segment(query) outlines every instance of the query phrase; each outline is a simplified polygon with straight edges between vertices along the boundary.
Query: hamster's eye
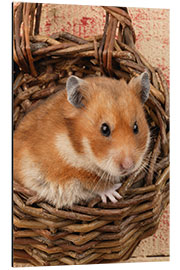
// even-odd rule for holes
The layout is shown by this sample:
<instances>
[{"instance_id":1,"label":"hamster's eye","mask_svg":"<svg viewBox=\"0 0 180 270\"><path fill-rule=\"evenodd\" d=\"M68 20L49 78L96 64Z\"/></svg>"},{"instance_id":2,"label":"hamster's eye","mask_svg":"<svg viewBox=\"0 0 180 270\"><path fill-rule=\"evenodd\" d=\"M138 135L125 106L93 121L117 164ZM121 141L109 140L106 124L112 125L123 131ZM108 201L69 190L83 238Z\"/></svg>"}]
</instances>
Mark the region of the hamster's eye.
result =
<instances>
[{"instance_id":1,"label":"hamster's eye","mask_svg":"<svg viewBox=\"0 0 180 270\"><path fill-rule=\"evenodd\" d=\"M102 135L106 137L110 136L111 130L110 132L110 127L107 125L109 124L103 123L100 130L101 130Z\"/></svg>"},{"instance_id":2,"label":"hamster's eye","mask_svg":"<svg viewBox=\"0 0 180 270\"><path fill-rule=\"evenodd\" d=\"M134 134L138 134L139 130L137 122L135 122L133 128L133 130Z\"/></svg>"}]
</instances>

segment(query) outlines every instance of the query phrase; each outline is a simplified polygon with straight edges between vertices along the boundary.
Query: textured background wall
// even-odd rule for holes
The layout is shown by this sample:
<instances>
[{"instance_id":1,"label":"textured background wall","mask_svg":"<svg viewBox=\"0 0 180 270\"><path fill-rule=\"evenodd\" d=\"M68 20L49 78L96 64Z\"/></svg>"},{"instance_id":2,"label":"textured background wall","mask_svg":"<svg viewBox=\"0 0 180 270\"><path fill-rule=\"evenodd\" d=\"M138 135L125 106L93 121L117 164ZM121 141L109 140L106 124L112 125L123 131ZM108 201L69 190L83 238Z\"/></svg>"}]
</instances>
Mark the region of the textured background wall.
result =
<instances>
[{"instance_id":1,"label":"textured background wall","mask_svg":"<svg viewBox=\"0 0 180 270\"><path fill-rule=\"evenodd\" d=\"M129 8L129 12L132 19L136 34L137 39L136 44L137 49L145 56L152 65L161 68L169 84L169 10L165 9ZM43 8L41 27L41 34L48 35L60 31L66 31L81 37L87 37L100 34L102 34L105 20L105 12L101 7L72 5L53 5L45 4ZM167 207L163 215L157 232L152 236L142 241L133 254L131 259L128 261L156 261L162 260L164 261L169 259L169 207Z\"/></svg>"},{"instance_id":2,"label":"textured background wall","mask_svg":"<svg viewBox=\"0 0 180 270\"><path fill-rule=\"evenodd\" d=\"M164 73L168 81L169 79L169 10L165 9L159 9L129 8L129 12L132 19L136 34L137 39L136 46L152 65L160 67ZM60 31L66 31L81 37L87 37L100 34L102 34L105 20L105 12L101 7L91 6L69 5L54 5L44 4L43 13L41 18L42 22L41 33L46 35L52 33Z\"/></svg>"}]
</instances>

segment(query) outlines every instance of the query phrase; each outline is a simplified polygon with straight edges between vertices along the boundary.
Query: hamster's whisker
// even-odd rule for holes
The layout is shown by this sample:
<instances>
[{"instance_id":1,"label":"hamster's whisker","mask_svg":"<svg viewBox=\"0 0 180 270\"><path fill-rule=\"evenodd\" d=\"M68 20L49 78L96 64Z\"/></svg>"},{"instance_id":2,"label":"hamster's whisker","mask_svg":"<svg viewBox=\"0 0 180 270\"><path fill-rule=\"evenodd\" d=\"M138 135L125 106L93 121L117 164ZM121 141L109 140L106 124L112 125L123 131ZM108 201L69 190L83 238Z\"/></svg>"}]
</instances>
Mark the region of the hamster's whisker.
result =
<instances>
[{"instance_id":1,"label":"hamster's whisker","mask_svg":"<svg viewBox=\"0 0 180 270\"><path fill-rule=\"evenodd\" d=\"M111 174L110 176L109 169L112 164L112 156L111 156L108 161L107 166L107 172L108 170L107 176L105 180L105 189L104 190L108 189L109 184L112 182L112 178L113 178Z\"/></svg>"},{"instance_id":2,"label":"hamster's whisker","mask_svg":"<svg viewBox=\"0 0 180 270\"><path fill-rule=\"evenodd\" d=\"M90 194L92 195L97 189L100 184L101 184L101 180L102 180L106 172L104 171L101 176L100 178L95 185L92 190ZM98 174L94 179L95 179L95 180L99 178Z\"/></svg>"},{"instance_id":3,"label":"hamster's whisker","mask_svg":"<svg viewBox=\"0 0 180 270\"><path fill-rule=\"evenodd\" d=\"M92 191L91 194L96 190L97 190L100 184L104 181L105 185L104 190L106 190L106 187L108 183L107 179L108 181L109 175L108 170L111 164L112 158L113 157L109 158L106 164L106 166L100 177L100 178L97 182Z\"/></svg>"},{"instance_id":4,"label":"hamster's whisker","mask_svg":"<svg viewBox=\"0 0 180 270\"><path fill-rule=\"evenodd\" d=\"M140 167L140 171L142 171L142 170L146 173L148 173L149 167L149 160L148 159L144 159L141 164Z\"/></svg>"},{"instance_id":5,"label":"hamster's whisker","mask_svg":"<svg viewBox=\"0 0 180 270\"><path fill-rule=\"evenodd\" d=\"M148 173L148 167L147 167L142 164L141 169L143 171L146 173Z\"/></svg>"}]
</instances>

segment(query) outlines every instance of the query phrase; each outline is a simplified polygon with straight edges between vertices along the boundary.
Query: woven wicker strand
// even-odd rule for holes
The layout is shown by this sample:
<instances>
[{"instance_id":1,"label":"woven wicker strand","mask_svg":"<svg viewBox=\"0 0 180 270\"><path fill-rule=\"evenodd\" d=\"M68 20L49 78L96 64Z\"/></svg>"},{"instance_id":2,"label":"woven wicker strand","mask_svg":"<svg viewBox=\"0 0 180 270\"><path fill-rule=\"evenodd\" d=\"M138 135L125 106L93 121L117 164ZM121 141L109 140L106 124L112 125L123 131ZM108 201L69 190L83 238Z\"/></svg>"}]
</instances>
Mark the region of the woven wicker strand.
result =
<instances>
[{"instance_id":1,"label":"woven wicker strand","mask_svg":"<svg viewBox=\"0 0 180 270\"><path fill-rule=\"evenodd\" d=\"M41 36L39 32L42 4L20 3L14 7L14 35L13 44L14 66L14 80L13 84L14 104L13 117L14 129L16 129L22 118L37 103L58 91L64 88L67 77L72 74L82 77L91 76L109 76L118 79L123 78L128 81L145 70L149 73L151 83L150 96L145 106L146 113L152 136L151 146L147 158L148 171L143 171L137 175L132 175L125 180L119 189L119 193L124 197L115 204L109 202L105 204L101 202L99 196L88 203L84 202L69 209L57 209L45 201L39 199L36 193L22 186L17 182L13 182L13 212L14 216L13 245L13 255L14 265L27 265L36 266L84 264L106 262L123 261L128 259L141 240L153 234L157 230L162 212L169 202L169 90L165 79L160 69L153 67L135 47L135 34L127 8L103 7L106 12L106 20L103 35L83 39L66 32L59 32L47 37Z\"/></svg>"}]
</instances>

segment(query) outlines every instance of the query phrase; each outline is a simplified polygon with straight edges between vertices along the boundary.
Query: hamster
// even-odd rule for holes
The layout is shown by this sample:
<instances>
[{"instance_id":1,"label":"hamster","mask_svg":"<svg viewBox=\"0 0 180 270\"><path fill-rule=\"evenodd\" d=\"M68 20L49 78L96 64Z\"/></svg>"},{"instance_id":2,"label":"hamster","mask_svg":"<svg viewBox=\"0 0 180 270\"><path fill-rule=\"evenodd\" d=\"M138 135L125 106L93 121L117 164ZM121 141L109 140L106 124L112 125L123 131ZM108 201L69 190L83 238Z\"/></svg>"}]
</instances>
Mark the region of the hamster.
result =
<instances>
[{"instance_id":1,"label":"hamster","mask_svg":"<svg viewBox=\"0 0 180 270\"><path fill-rule=\"evenodd\" d=\"M58 208L69 207L80 202L80 200L89 200L95 196L99 195L105 204L108 198L114 203L121 198L117 190L121 185L121 181L123 177L129 175L138 170L141 166L149 145L150 139L150 134L144 111L143 106L149 96L150 84L148 73L145 72L140 75L131 79L128 84L124 79L119 80L103 77L94 77L82 79L72 75L67 79L66 88L52 96L28 113L23 119L17 128L14 133L13 154L14 158L13 165L13 174L15 179L31 190L36 191L39 197L44 199Z\"/></svg>"}]
</instances>

